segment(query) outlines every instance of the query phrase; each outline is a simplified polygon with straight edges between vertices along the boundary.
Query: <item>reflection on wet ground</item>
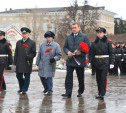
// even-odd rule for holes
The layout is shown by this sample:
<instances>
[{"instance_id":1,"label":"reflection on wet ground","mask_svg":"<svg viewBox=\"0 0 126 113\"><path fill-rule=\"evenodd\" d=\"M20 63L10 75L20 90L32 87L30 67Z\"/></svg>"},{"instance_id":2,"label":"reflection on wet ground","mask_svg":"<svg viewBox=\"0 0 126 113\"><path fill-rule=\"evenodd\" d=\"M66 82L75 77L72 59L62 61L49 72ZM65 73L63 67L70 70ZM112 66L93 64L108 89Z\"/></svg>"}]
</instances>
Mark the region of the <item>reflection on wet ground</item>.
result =
<instances>
[{"instance_id":1,"label":"reflection on wet ground","mask_svg":"<svg viewBox=\"0 0 126 113\"><path fill-rule=\"evenodd\" d=\"M54 92L52 96L47 96L42 93L43 89L41 83L37 74L37 72L33 72L31 75L31 81L28 93L26 95L18 94L17 93L18 87L18 83L14 73L5 73L5 79L7 86L7 91L4 91L0 92L0 113L126 113L126 76L118 76L120 77L114 76L108 76L108 88L106 96L104 100L97 100L95 99L95 95L97 95L97 87L96 83L95 76L91 76L89 71L86 71L85 76L85 91L83 95L83 97L79 98L77 96L78 84L76 76L76 74L74 74L74 85L72 97L71 99L62 99L61 94L65 92L64 86L65 78L65 71L56 71L56 76L53 81L54 83Z\"/></svg>"}]
</instances>

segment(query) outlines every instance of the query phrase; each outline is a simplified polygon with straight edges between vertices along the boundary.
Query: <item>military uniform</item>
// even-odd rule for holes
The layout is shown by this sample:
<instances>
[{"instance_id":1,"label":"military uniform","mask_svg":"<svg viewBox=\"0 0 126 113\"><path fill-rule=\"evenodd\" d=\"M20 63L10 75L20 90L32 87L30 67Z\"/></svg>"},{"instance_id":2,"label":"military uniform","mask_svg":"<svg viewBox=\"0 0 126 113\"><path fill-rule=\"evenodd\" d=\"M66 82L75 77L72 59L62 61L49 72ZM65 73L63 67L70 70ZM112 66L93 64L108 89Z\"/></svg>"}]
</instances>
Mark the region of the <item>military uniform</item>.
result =
<instances>
[{"instance_id":1,"label":"military uniform","mask_svg":"<svg viewBox=\"0 0 126 113\"><path fill-rule=\"evenodd\" d=\"M5 38L4 38L0 40L0 90L6 90L6 86L3 74L4 69L6 65L6 64L11 65L12 63L12 53L10 47L9 49L9 44L7 42ZM0 36L5 36L5 32L1 31L0 32Z\"/></svg>"},{"instance_id":2,"label":"military uniform","mask_svg":"<svg viewBox=\"0 0 126 113\"><path fill-rule=\"evenodd\" d=\"M121 61L122 57L122 50L120 46L121 45L117 46L116 46L114 50L115 59L114 66L114 74L118 76L118 68L119 66L121 73L122 71Z\"/></svg>"},{"instance_id":3,"label":"military uniform","mask_svg":"<svg viewBox=\"0 0 126 113\"><path fill-rule=\"evenodd\" d=\"M30 74L32 70L33 59L36 55L36 43L28 37L26 40L20 40L16 43L16 47L14 59L14 63L16 66L16 76L18 80L19 84L19 88L20 88L19 92L26 93L26 92L28 89L30 81ZM21 30L22 34L25 33L30 33L31 31L27 28L22 28ZM24 78L23 79L23 74L26 77Z\"/></svg>"},{"instance_id":4,"label":"military uniform","mask_svg":"<svg viewBox=\"0 0 126 113\"><path fill-rule=\"evenodd\" d=\"M107 74L109 70L109 66L113 66L114 68L114 56L111 41L110 43L105 35L104 36L101 40L98 36L96 39L94 43L92 43L90 50L90 54L89 54L90 56L89 57L91 61L94 60L94 64L96 71L96 79L98 87L98 97L95 98L103 99L106 92L106 88ZM105 33L106 31L106 29L100 27L95 31L97 32L101 32Z\"/></svg>"}]
</instances>

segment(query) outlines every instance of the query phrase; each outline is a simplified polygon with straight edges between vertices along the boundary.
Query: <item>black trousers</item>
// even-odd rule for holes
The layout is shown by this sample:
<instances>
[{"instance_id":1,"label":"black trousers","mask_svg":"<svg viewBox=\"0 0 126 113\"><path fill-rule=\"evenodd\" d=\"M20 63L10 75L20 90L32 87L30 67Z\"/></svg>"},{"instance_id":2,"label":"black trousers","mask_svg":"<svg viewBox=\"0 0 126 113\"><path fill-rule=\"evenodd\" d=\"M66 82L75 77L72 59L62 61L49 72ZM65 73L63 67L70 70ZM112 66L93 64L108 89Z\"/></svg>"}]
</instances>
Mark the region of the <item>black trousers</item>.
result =
<instances>
[{"instance_id":1,"label":"black trousers","mask_svg":"<svg viewBox=\"0 0 126 113\"><path fill-rule=\"evenodd\" d=\"M95 65L94 67L94 62L91 62L92 70L92 74L95 74L96 72Z\"/></svg>"},{"instance_id":2,"label":"black trousers","mask_svg":"<svg viewBox=\"0 0 126 113\"><path fill-rule=\"evenodd\" d=\"M96 69L96 79L98 87L98 95L104 96L106 92L107 84L107 74L109 69L105 69L101 70Z\"/></svg>"},{"instance_id":3,"label":"black trousers","mask_svg":"<svg viewBox=\"0 0 126 113\"><path fill-rule=\"evenodd\" d=\"M114 71L116 72L114 72L117 76L118 74L118 68L119 66L121 73L122 71L121 61L115 61L114 66Z\"/></svg>"},{"instance_id":4,"label":"black trousers","mask_svg":"<svg viewBox=\"0 0 126 113\"><path fill-rule=\"evenodd\" d=\"M30 73L17 73L16 76L18 80L20 90L22 91L26 91L24 92L28 91L29 86L30 82ZM24 75L24 76L23 77L23 75Z\"/></svg>"},{"instance_id":5,"label":"black trousers","mask_svg":"<svg viewBox=\"0 0 126 113\"><path fill-rule=\"evenodd\" d=\"M85 88L84 83L84 67L75 67L67 66L67 72L66 76L65 83L66 94L71 95L72 94L73 84L73 74L74 68L76 70L77 78L78 78L79 86L78 93L81 93L81 95L84 91L84 86Z\"/></svg>"},{"instance_id":6,"label":"black trousers","mask_svg":"<svg viewBox=\"0 0 126 113\"><path fill-rule=\"evenodd\" d=\"M6 85L3 74L5 66L5 64L0 64L0 91L1 89L6 90Z\"/></svg>"}]
</instances>

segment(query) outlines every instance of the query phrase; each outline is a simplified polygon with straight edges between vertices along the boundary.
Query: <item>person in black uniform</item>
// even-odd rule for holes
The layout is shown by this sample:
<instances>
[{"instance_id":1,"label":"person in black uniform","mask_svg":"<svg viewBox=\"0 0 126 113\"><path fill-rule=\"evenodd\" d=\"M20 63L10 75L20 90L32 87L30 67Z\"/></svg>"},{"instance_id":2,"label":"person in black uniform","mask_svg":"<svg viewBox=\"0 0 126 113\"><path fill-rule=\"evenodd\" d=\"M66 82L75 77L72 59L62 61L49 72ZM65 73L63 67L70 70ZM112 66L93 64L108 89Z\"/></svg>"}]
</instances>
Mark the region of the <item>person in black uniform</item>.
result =
<instances>
[{"instance_id":1,"label":"person in black uniform","mask_svg":"<svg viewBox=\"0 0 126 113\"><path fill-rule=\"evenodd\" d=\"M120 75L126 75L126 44L122 45L122 57L121 62L122 70Z\"/></svg>"},{"instance_id":2,"label":"person in black uniform","mask_svg":"<svg viewBox=\"0 0 126 113\"><path fill-rule=\"evenodd\" d=\"M115 57L114 70L114 75L117 75L118 77L118 68L119 66L121 73L122 71L121 61L122 57L122 50L119 43L117 43L115 48L114 51Z\"/></svg>"},{"instance_id":3,"label":"person in black uniform","mask_svg":"<svg viewBox=\"0 0 126 113\"><path fill-rule=\"evenodd\" d=\"M6 90L6 85L3 74L5 66L7 65L5 64L11 65L12 63L12 53L10 47L9 49L9 44L7 42L5 38L5 32L4 31L0 31L0 92L2 90Z\"/></svg>"},{"instance_id":4,"label":"person in black uniform","mask_svg":"<svg viewBox=\"0 0 126 113\"><path fill-rule=\"evenodd\" d=\"M107 74L109 70L109 66L110 68L114 68L114 56L111 42L109 41L108 40L106 36L105 37L106 29L102 27L100 27L95 31L97 32L97 36L95 42L91 45L89 57L90 61L94 60L94 64L96 71L96 79L98 87L98 96L96 96L96 99L104 99L105 94L106 92L106 88Z\"/></svg>"},{"instance_id":5,"label":"person in black uniform","mask_svg":"<svg viewBox=\"0 0 126 113\"><path fill-rule=\"evenodd\" d=\"M32 40L29 38L29 36L31 32L32 31L28 28L25 27L21 28L22 36L22 40L20 40L16 43L16 47L14 59L14 63L16 66L16 76L18 80L19 84L19 88L20 88L18 92L19 93L26 94L26 93L28 90L30 82L30 75L32 71L33 58L36 56L36 43ZM24 74L24 78L23 76Z\"/></svg>"}]
</instances>

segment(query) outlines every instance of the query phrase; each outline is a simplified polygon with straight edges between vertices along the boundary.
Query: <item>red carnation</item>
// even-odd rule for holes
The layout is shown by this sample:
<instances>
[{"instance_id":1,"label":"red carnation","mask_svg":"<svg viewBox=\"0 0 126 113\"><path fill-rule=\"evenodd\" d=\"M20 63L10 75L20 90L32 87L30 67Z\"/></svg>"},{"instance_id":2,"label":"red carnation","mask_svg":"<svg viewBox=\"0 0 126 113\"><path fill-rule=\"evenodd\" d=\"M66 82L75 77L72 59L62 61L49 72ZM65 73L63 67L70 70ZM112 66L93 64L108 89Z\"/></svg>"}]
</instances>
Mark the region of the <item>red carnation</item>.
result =
<instances>
[{"instance_id":1,"label":"red carnation","mask_svg":"<svg viewBox=\"0 0 126 113\"><path fill-rule=\"evenodd\" d=\"M47 53L51 51L53 49L51 48L48 49L44 52Z\"/></svg>"},{"instance_id":2,"label":"red carnation","mask_svg":"<svg viewBox=\"0 0 126 113\"><path fill-rule=\"evenodd\" d=\"M83 51L81 52L85 52L87 54L89 51L88 45L85 43L81 41L80 46L79 44L79 48Z\"/></svg>"},{"instance_id":3,"label":"red carnation","mask_svg":"<svg viewBox=\"0 0 126 113\"><path fill-rule=\"evenodd\" d=\"M28 45L27 44L23 44L23 47L25 47L25 51L27 57L28 55ZM28 59L27 62L28 66L30 66L30 61Z\"/></svg>"},{"instance_id":4,"label":"red carnation","mask_svg":"<svg viewBox=\"0 0 126 113\"><path fill-rule=\"evenodd\" d=\"M24 47L28 48L28 45L27 44L23 44L23 48Z\"/></svg>"}]
</instances>

